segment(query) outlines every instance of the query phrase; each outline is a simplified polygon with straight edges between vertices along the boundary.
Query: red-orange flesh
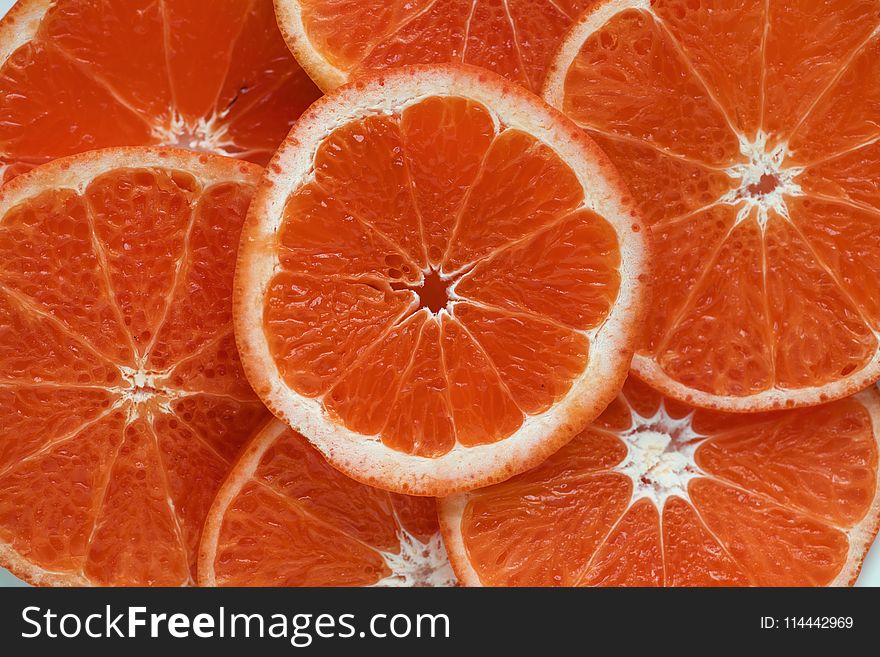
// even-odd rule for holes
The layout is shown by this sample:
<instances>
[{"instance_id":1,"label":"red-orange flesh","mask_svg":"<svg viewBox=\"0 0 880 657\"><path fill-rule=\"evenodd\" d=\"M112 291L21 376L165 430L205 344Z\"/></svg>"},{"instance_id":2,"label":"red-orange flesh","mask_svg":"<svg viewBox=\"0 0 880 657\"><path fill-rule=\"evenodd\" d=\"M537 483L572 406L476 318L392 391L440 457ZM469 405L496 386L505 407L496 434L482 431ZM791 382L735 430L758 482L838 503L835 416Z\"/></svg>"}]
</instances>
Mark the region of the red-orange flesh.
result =
<instances>
[{"instance_id":1,"label":"red-orange flesh","mask_svg":"<svg viewBox=\"0 0 880 657\"><path fill-rule=\"evenodd\" d=\"M462 97L432 97L414 103L398 114L370 116L338 127L322 142L315 159L315 177L288 197L277 239L279 269L270 280L264 300L264 328L271 354L285 383L302 396L317 397L333 418L355 432L379 436L386 446L408 454L430 457L444 455L458 445L466 448L501 441L518 430L528 416L542 413L561 400L587 365L590 345L587 332L600 326L616 301L620 285L620 253L615 229L604 218L582 207L584 192L572 169L551 149L523 131L495 125L486 107Z\"/></svg>"},{"instance_id":2,"label":"red-orange flesh","mask_svg":"<svg viewBox=\"0 0 880 657\"><path fill-rule=\"evenodd\" d=\"M471 569L483 585L710 586L733 585L804 586L852 583L880 520L880 506L877 502L878 447L875 424L879 398L876 391L812 408L748 415L733 415L694 409L665 398L631 377L618 398L592 426L537 468L501 484L469 493L460 518L444 515L444 521L458 523L444 531L461 534L462 553L452 552L453 564L460 573Z\"/></svg>"},{"instance_id":3,"label":"red-orange flesh","mask_svg":"<svg viewBox=\"0 0 880 657\"><path fill-rule=\"evenodd\" d=\"M0 182L57 157L109 146L164 145L225 154L265 164L301 112L321 94L290 54L276 26L272 0L213 0L201 3L178 0L132 0L118 1L57 0L44 12L35 33L0 62ZM0 24L0 38L12 44L16 34L31 31L24 18L48 1L22 0Z\"/></svg>"},{"instance_id":4,"label":"red-orange flesh","mask_svg":"<svg viewBox=\"0 0 880 657\"><path fill-rule=\"evenodd\" d=\"M259 170L249 165L247 176L229 176L249 182L219 182L205 188L191 172L175 168L115 167L100 173L80 192L54 188L42 167L10 184L44 174L45 190L24 200L0 217L0 561L29 582L110 585L179 585L194 582L198 541L205 514L241 443L268 414L243 377L231 327L232 272L239 234ZM69 161L69 168L93 166L92 153ZM245 165L217 158L205 162L234 171ZM194 155L188 165L201 167Z\"/></svg>"},{"instance_id":5,"label":"red-orange flesh","mask_svg":"<svg viewBox=\"0 0 880 657\"><path fill-rule=\"evenodd\" d=\"M656 265L654 303L649 313L648 334L636 360L637 371L669 395L701 405L731 410L751 410L815 403L854 392L880 377L877 331L880 327L877 263L880 259L880 103L880 10L873 0L705 1L651 0L650 7L623 8L607 19L584 31L571 60L562 57L559 86L548 84L547 93L602 146L621 171L652 230Z\"/></svg>"}]
</instances>

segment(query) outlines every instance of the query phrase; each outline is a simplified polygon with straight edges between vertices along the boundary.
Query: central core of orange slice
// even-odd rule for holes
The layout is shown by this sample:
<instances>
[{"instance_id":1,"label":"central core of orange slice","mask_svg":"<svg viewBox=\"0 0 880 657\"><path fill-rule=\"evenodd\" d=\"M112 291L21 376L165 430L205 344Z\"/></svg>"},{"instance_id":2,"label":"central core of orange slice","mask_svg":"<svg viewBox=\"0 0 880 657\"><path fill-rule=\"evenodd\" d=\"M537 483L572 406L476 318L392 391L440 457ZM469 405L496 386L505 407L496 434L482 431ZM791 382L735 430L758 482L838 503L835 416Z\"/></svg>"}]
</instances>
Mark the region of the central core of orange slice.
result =
<instances>
[{"instance_id":1,"label":"central core of orange slice","mask_svg":"<svg viewBox=\"0 0 880 657\"><path fill-rule=\"evenodd\" d=\"M395 290L411 290L417 294L419 301L418 309L426 309L436 316L442 309L448 309L451 288L460 276L445 276L435 269L431 269L425 273L421 284L409 284L401 282L395 282L390 286Z\"/></svg>"},{"instance_id":2,"label":"central core of orange slice","mask_svg":"<svg viewBox=\"0 0 880 657\"><path fill-rule=\"evenodd\" d=\"M696 449L705 437L695 432L692 427L690 415L680 418L672 418L662 405L652 417L644 417L632 410L632 427L620 436L627 448L627 456L617 469L631 478L635 486L633 499L646 497L656 502L660 509L667 498L677 496L688 499L687 482L701 472L694 460Z\"/></svg>"},{"instance_id":3,"label":"central core of orange slice","mask_svg":"<svg viewBox=\"0 0 880 657\"><path fill-rule=\"evenodd\" d=\"M759 132L754 142L742 141L740 149L749 162L735 164L726 170L731 179L739 182L737 187L721 197L720 202L734 205L741 204L737 212L737 223L744 222L756 209L758 222L762 229L766 228L771 209L786 219L789 215L785 196L797 196L804 195L796 179L803 169L796 167L782 167L787 153L786 144L781 144L768 150L766 134Z\"/></svg>"}]
</instances>

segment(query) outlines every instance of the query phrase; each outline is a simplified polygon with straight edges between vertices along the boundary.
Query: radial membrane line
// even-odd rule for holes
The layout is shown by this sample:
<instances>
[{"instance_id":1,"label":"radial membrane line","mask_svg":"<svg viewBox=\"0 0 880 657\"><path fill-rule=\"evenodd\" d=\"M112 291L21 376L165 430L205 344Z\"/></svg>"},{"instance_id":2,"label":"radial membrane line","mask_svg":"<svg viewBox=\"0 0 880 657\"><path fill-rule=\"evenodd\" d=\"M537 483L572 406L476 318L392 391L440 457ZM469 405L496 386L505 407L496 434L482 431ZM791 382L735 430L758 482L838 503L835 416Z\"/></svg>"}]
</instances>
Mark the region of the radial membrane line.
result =
<instances>
[{"instance_id":1,"label":"radial membrane line","mask_svg":"<svg viewBox=\"0 0 880 657\"><path fill-rule=\"evenodd\" d=\"M92 245L106 289L107 296L120 328L128 339L129 345L135 359L139 359L139 353L133 336L130 329L126 324L110 275L110 269L105 248L98 236L94 209L88 199L83 197L91 235Z\"/></svg>"},{"instance_id":2,"label":"radial membrane line","mask_svg":"<svg viewBox=\"0 0 880 657\"><path fill-rule=\"evenodd\" d=\"M789 142L825 96L835 87L837 83L845 74L854 60L869 43L880 34L880 25L877 25L871 33L857 45L844 60L839 68L831 77L827 83L814 98L803 114L795 123L793 128L788 134Z\"/></svg>"}]
</instances>

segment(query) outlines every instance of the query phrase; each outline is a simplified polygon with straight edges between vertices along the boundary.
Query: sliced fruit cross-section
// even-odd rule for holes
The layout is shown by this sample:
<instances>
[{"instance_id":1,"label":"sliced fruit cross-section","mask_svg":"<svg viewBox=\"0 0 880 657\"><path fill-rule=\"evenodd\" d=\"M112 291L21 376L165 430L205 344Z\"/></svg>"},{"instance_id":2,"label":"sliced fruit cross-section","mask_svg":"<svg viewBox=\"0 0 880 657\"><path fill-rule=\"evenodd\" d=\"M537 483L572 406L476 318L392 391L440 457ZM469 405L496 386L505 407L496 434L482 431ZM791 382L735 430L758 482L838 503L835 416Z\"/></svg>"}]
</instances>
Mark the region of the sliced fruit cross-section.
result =
<instances>
[{"instance_id":1,"label":"sliced fruit cross-section","mask_svg":"<svg viewBox=\"0 0 880 657\"><path fill-rule=\"evenodd\" d=\"M854 393L880 378L880 294L876 264L880 259L880 9L875 0L745 0L737 3L724 0L605 0L584 15L562 43L543 94L594 138L617 165L651 228L656 253L655 302L648 316L648 336L633 360L636 372L666 394L696 405L730 411L752 411L814 404Z\"/></svg>"},{"instance_id":2,"label":"sliced fruit cross-section","mask_svg":"<svg viewBox=\"0 0 880 657\"><path fill-rule=\"evenodd\" d=\"M0 563L29 583L60 585L182 585L194 582L198 542L205 514L242 442L270 416L248 385L239 362L231 324L232 271L241 226L261 170L255 165L217 156L168 149L116 148L76 155L41 166L9 182L0 192Z\"/></svg>"},{"instance_id":3,"label":"sliced fruit cross-section","mask_svg":"<svg viewBox=\"0 0 880 657\"><path fill-rule=\"evenodd\" d=\"M696 409L666 398L631 376L621 394L591 426L537 468L501 484L446 498L440 502L441 524L452 564L462 583L474 586L820 586L853 584L880 525L878 442L880 435L880 395L874 387L849 398L816 407L743 415Z\"/></svg>"},{"instance_id":4,"label":"sliced fruit cross-section","mask_svg":"<svg viewBox=\"0 0 880 657\"><path fill-rule=\"evenodd\" d=\"M553 54L562 37L580 13L596 0L275 0L279 24L291 49L316 81L327 91L367 72L403 65L438 63L462 63L484 67L537 92L541 87Z\"/></svg>"},{"instance_id":5,"label":"sliced fruit cross-section","mask_svg":"<svg viewBox=\"0 0 880 657\"><path fill-rule=\"evenodd\" d=\"M306 440L275 418L255 434L220 489L207 517L200 548L199 581L202 586L450 586L456 584L439 533L434 499L398 495L361 484L334 470Z\"/></svg>"},{"instance_id":6,"label":"sliced fruit cross-section","mask_svg":"<svg viewBox=\"0 0 880 657\"><path fill-rule=\"evenodd\" d=\"M109 146L164 145L229 155L265 164L298 115L321 94L289 53L277 27L271 0L213 0L206 2L172 0L20 0L0 23L0 182L53 158Z\"/></svg>"},{"instance_id":7,"label":"sliced fruit cross-section","mask_svg":"<svg viewBox=\"0 0 880 657\"><path fill-rule=\"evenodd\" d=\"M534 97L493 74L470 66L409 67L358 81L319 101L305 114L273 160L248 216L236 274L235 329L248 376L258 394L277 415L304 434L334 465L358 480L403 493L437 495L498 481L533 465L563 444L613 398L625 375L642 310L643 245L640 225L614 172L597 148L576 127Z\"/></svg>"}]
</instances>

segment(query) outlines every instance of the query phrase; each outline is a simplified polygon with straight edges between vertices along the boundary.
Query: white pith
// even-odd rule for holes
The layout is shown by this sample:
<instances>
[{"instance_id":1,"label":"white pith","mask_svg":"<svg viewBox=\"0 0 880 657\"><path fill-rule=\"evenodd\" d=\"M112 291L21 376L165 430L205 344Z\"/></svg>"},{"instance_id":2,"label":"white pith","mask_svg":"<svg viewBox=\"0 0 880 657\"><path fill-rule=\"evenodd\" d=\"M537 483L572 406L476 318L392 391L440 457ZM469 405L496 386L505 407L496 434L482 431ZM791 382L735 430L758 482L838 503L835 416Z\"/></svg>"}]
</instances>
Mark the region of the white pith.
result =
<instances>
[{"instance_id":1,"label":"white pith","mask_svg":"<svg viewBox=\"0 0 880 657\"><path fill-rule=\"evenodd\" d=\"M302 117L274 158L249 213L236 272L236 333L252 385L275 414L308 438L336 466L354 478L405 493L429 495L482 485L531 461L555 430L570 431L571 414L595 403L595 415L610 401L611 390L595 384L623 379L634 318L641 312L641 290L636 281L644 266L644 237L632 227L638 221L624 204L601 156L586 151L576 127L495 76L472 69L437 66L394 70L365 82L355 83L320 101ZM291 193L314 178L314 156L323 140L336 128L369 115L395 115L415 103L436 96L461 96L485 106L499 126L522 130L552 148L560 158L571 166L585 190L584 206L605 218L617 233L621 258L621 285L619 295L606 320L597 328L583 332L591 338L590 363L562 400L541 415L526 416L520 429L499 443L465 447L458 443L446 454L430 459L387 448L378 436L368 436L352 431L328 417L320 398L304 397L288 386L282 378L263 329L264 301L270 279L281 268L277 252L271 246L283 219L283 207ZM418 308L418 295L412 291L411 303L402 316L413 314ZM451 303L440 313L455 311L455 285L450 288Z\"/></svg>"},{"instance_id":2,"label":"white pith","mask_svg":"<svg viewBox=\"0 0 880 657\"><path fill-rule=\"evenodd\" d=\"M686 214L665 221L669 224L688 219L714 206L725 205L734 208L736 216L733 228L753 221L763 236L770 221L790 221L789 201L800 196L860 206L847 200L805 191L798 182L799 176L813 166L876 142L880 136L874 136L861 143L817 161L796 166L785 163L798 153L789 150L788 141L824 96L842 76L859 52L880 36L880 24L842 60L839 69L822 88L815 92L813 101L785 139L759 129L754 137L747 137L738 130L724 106L716 96L666 22L653 8L651 0L604 0L586 12L571 29L557 52L546 81L542 96L554 107L563 108L567 74L585 42L619 13L629 10L637 10L649 16L664 32L710 101L722 114L730 130L737 138L744 161L719 168L703 163L707 168L722 171L734 182L735 187L714 200ZM765 389L742 396L706 392L681 382L667 373L652 354L635 352L632 368L643 379L666 394L696 406L734 412L800 407L823 403L855 393L876 381L880 375L880 347L860 368L824 383L784 388L773 383ZM880 332L860 309L850 293L828 266L814 253L817 265L829 274L845 299L855 307L866 327L880 342ZM769 193L754 193L748 188L759 182L764 173L775 178L778 186ZM679 155L649 140L633 139L675 158ZM609 138L621 136L585 125L587 131L593 130ZM769 27L765 26L764 39Z\"/></svg>"},{"instance_id":3,"label":"white pith","mask_svg":"<svg viewBox=\"0 0 880 657\"><path fill-rule=\"evenodd\" d=\"M662 405L654 416L647 418L633 412L633 425L625 431L615 433L626 445L628 452L622 462L611 470L633 478L633 493L622 518L638 500L648 498L661 512L660 520L662 534L662 509L666 500L674 496L682 498L694 507L686 493L688 482L697 477L711 478L722 485L737 487L733 484L699 470L694 461L694 454L702 443L713 438L695 433L691 423L693 413L681 418L671 418ZM439 501L438 509L447 550L461 583L467 586L483 586L480 576L469 556L463 532L462 522L469 502L480 496L480 490L452 495ZM853 586L858 576L864 559L880 528L880 468L876 468L874 497L863 518L851 527L839 527L826 522L822 523L845 533L848 543L847 557L840 571L827 586ZM875 385L851 397L862 405L869 415L875 443L880 452L880 393ZM653 474L663 481L660 486L641 486L635 477ZM749 494L761 496L769 505L784 506L760 494L739 489ZM668 454L680 454L683 458L663 459ZM725 544L712 534L726 552ZM643 435L643 439L633 438L634 433ZM703 518L699 521L711 533ZM739 565L748 573L748 564ZM797 508L783 507L801 513Z\"/></svg>"},{"instance_id":4,"label":"white pith","mask_svg":"<svg viewBox=\"0 0 880 657\"><path fill-rule=\"evenodd\" d=\"M153 125L151 129L152 136L162 145L181 148L198 152L215 153L233 157L237 156L240 150L228 134L228 125L224 122L227 112L215 112L208 118L201 117L193 123L188 122L176 112L166 125Z\"/></svg>"},{"instance_id":5,"label":"white pith","mask_svg":"<svg viewBox=\"0 0 880 657\"><path fill-rule=\"evenodd\" d=\"M694 456L699 445L706 437L694 432L692 425L692 413L682 418L672 418L662 402L657 412L652 417L643 417L631 408L631 427L618 435L627 447L627 456L613 470L629 477L633 483L632 503L644 498L650 499L661 510L668 497L677 496L690 501L686 486L690 480L703 474L696 464Z\"/></svg>"},{"instance_id":6,"label":"white pith","mask_svg":"<svg viewBox=\"0 0 880 657\"><path fill-rule=\"evenodd\" d=\"M398 587L449 587L456 585L456 578L447 557L446 551L439 533L434 534L426 544L422 542L403 528L399 528L397 534L400 545L399 553L380 552L391 574L376 583L375 586Z\"/></svg>"}]
</instances>

